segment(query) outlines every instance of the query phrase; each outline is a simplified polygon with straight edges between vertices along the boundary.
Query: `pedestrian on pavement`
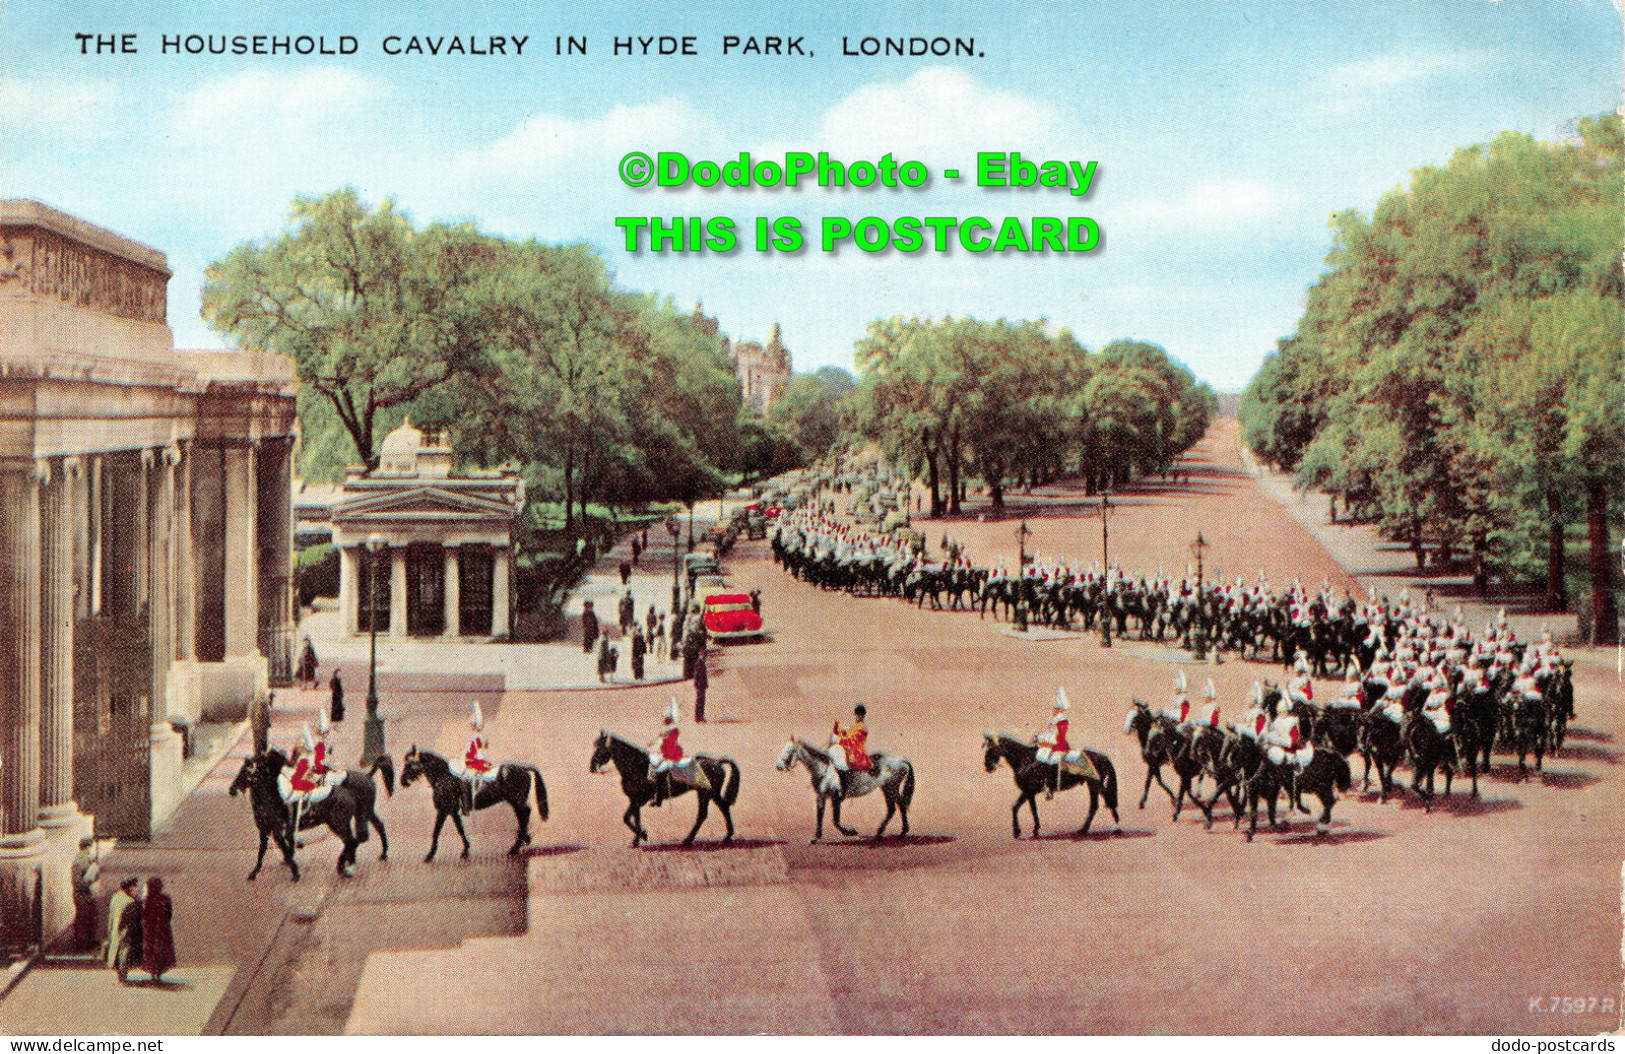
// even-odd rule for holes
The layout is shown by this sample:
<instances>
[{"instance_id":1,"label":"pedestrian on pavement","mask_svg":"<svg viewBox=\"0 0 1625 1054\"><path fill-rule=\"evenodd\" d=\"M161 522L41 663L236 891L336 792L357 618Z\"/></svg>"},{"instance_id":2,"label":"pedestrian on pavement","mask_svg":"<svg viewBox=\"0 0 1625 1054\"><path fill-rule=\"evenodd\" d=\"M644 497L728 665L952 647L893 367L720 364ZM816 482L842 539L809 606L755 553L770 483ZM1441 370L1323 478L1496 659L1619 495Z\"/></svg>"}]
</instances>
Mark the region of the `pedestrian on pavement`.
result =
<instances>
[{"instance_id":1,"label":"pedestrian on pavement","mask_svg":"<svg viewBox=\"0 0 1625 1054\"><path fill-rule=\"evenodd\" d=\"M636 604L632 591L628 588L619 602L618 611L619 624L621 633L624 637L631 627L636 624Z\"/></svg>"},{"instance_id":2,"label":"pedestrian on pavement","mask_svg":"<svg viewBox=\"0 0 1625 1054\"><path fill-rule=\"evenodd\" d=\"M310 636L306 635L303 639L302 648L296 671L296 680L302 688L314 689L317 684L317 677L318 659Z\"/></svg>"},{"instance_id":3,"label":"pedestrian on pavement","mask_svg":"<svg viewBox=\"0 0 1625 1054\"><path fill-rule=\"evenodd\" d=\"M639 681L644 680L645 657L647 649L647 644L641 627L634 627L630 648L630 660L633 679Z\"/></svg>"},{"instance_id":4,"label":"pedestrian on pavement","mask_svg":"<svg viewBox=\"0 0 1625 1054\"><path fill-rule=\"evenodd\" d=\"M139 965L143 954L142 941L142 904L138 897L140 882L139 876L130 876L123 880L118 891L112 897L109 907L109 937L107 945L106 965L116 973L121 984L127 983L128 972Z\"/></svg>"},{"instance_id":5,"label":"pedestrian on pavement","mask_svg":"<svg viewBox=\"0 0 1625 1054\"><path fill-rule=\"evenodd\" d=\"M617 650L609 642L609 638L606 634L600 641L597 659L597 671L600 682L606 682L613 677L616 669L618 658Z\"/></svg>"},{"instance_id":6,"label":"pedestrian on pavement","mask_svg":"<svg viewBox=\"0 0 1625 1054\"><path fill-rule=\"evenodd\" d=\"M655 607L651 604L648 609L645 621L646 633L651 647L653 647L657 624L657 615Z\"/></svg>"},{"instance_id":7,"label":"pedestrian on pavement","mask_svg":"<svg viewBox=\"0 0 1625 1054\"><path fill-rule=\"evenodd\" d=\"M100 888L100 867L93 837L85 837L80 840L79 849L72 866L71 873L75 912L72 934L72 950L78 952L93 950L98 946L97 898Z\"/></svg>"},{"instance_id":8,"label":"pedestrian on pavement","mask_svg":"<svg viewBox=\"0 0 1625 1054\"><path fill-rule=\"evenodd\" d=\"M666 620L666 616L662 613L659 617L657 625L652 635L653 647L656 657L663 660L669 657L669 646Z\"/></svg>"},{"instance_id":9,"label":"pedestrian on pavement","mask_svg":"<svg viewBox=\"0 0 1625 1054\"><path fill-rule=\"evenodd\" d=\"M647 525L643 530L641 538L643 551L648 551L649 542L648 538L649 532Z\"/></svg>"},{"instance_id":10,"label":"pedestrian on pavement","mask_svg":"<svg viewBox=\"0 0 1625 1054\"><path fill-rule=\"evenodd\" d=\"M632 560L631 562L634 567L638 565L641 554L641 546L638 536L633 536L631 543Z\"/></svg>"},{"instance_id":11,"label":"pedestrian on pavement","mask_svg":"<svg viewBox=\"0 0 1625 1054\"><path fill-rule=\"evenodd\" d=\"M629 584L631 569L631 564L626 561L621 561L619 565L619 572L621 583L624 587Z\"/></svg>"},{"instance_id":12,"label":"pedestrian on pavement","mask_svg":"<svg viewBox=\"0 0 1625 1054\"><path fill-rule=\"evenodd\" d=\"M581 618L583 647L584 653L591 654L598 640L599 632L598 620L591 600L584 600Z\"/></svg>"},{"instance_id":13,"label":"pedestrian on pavement","mask_svg":"<svg viewBox=\"0 0 1625 1054\"><path fill-rule=\"evenodd\" d=\"M149 974L153 983L161 984L163 974L173 968L176 964L172 927L172 906L170 898L164 893L162 880L155 876L147 881L147 892L142 905L142 944L141 969Z\"/></svg>"},{"instance_id":14,"label":"pedestrian on pavement","mask_svg":"<svg viewBox=\"0 0 1625 1054\"><path fill-rule=\"evenodd\" d=\"M669 645L668 656L670 660L675 661L680 657L686 613L680 606L673 611L671 630L669 637Z\"/></svg>"},{"instance_id":15,"label":"pedestrian on pavement","mask_svg":"<svg viewBox=\"0 0 1625 1054\"><path fill-rule=\"evenodd\" d=\"M703 723L705 719L705 706L708 683L708 668L703 652L697 656L694 665L695 705L694 709L695 721Z\"/></svg>"},{"instance_id":16,"label":"pedestrian on pavement","mask_svg":"<svg viewBox=\"0 0 1625 1054\"><path fill-rule=\"evenodd\" d=\"M752 588L749 592L753 613L760 614L761 606L761 592L760 588Z\"/></svg>"},{"instance_id":17,"label":"pedestrian on pavement","mask_svg":"<svg viewBox=\"0 0 1625 1054\"><path fill-rule=\"evenodd\" d=\"M253 698L248 701L248 731L254 742L254 754L263 754L270 744L271 730L271 707L276 704L276 692L266 692L263 696L256 692Z\"/></svg>"},{"instance_id":18,"label":"pedestrian on pavement","mask_svg":"<svg viewBox=\"0 0 1625 1054\"><path fill-rule=\"evenodd\" d=\"M339 671L336 667L330 680L330 708L329 712L330 720L334 723L342 723L345 715L344 696L344 690Z\"/></svg>"}]
</instances>

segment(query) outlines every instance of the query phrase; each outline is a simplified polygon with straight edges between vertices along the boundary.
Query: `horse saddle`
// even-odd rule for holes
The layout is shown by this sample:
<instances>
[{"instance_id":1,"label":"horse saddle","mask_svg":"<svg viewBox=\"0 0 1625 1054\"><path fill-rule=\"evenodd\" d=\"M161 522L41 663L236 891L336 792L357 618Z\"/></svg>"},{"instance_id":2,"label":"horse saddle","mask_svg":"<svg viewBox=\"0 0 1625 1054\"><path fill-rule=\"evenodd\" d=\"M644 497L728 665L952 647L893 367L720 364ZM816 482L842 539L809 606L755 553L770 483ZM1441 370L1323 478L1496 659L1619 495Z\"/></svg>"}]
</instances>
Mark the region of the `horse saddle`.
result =
<instances>
[{"instance_id":1,"label":"horse saddle","mask_svg":"<svg viewBox=\"0 0 1625 1054\"><path fill-rule=\"evenodd\" d=\"M1061 759L1060 764L1062 771L1087 780L1099 782L1100 776L1086 753L1080 753L1078 759Z\"/></svg>"},{"instance_id":2,"label":"horse saddle","mask_svg":"<svg viewBox=\"0 0 1625 1054\"><path fill-rule=\"evenodd\" d=\"M672 765L668 772L671 777L678 782L703 791L708 791L712 789L708 778L696 759L691 757Z\"/></svg>"},{"instance_id":3,"label":"horse saddle","mask_svg":"<svg viewBox=\"0 0 1625 1054\"><path fill-rule=\"evenodd\" d=\"M290 774L284 773L279 776L279 791L284 802L290 804L297 800L310 804L321 801L328 797L334 788L343 782L344 773L330 769L324 776L324 781L312 790L301 792L294 790Z\"/></svg>"}]
</instances>

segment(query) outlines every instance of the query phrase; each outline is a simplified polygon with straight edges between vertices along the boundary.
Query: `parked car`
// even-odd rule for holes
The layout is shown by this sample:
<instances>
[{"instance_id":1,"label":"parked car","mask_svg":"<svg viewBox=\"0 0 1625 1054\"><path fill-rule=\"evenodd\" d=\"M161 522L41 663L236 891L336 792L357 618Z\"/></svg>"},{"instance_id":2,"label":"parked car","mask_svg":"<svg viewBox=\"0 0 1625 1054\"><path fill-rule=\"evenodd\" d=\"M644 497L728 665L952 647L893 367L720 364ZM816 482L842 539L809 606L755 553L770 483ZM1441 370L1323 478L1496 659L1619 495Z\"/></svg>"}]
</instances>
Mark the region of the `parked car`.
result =
<instances>
[{"instance_id":1,"label":"parked car","mask_svg":"<svg viewBox=\"0 0 1625 1054\"><path fill-rule=\"evenodd\" d=\"M763 620L753 606L750 595L743 593L714 593L702 599L702 614L703 622L712 639L719 641L729 641L759 638L763 632Z\"/></svg>"}]
</instances>

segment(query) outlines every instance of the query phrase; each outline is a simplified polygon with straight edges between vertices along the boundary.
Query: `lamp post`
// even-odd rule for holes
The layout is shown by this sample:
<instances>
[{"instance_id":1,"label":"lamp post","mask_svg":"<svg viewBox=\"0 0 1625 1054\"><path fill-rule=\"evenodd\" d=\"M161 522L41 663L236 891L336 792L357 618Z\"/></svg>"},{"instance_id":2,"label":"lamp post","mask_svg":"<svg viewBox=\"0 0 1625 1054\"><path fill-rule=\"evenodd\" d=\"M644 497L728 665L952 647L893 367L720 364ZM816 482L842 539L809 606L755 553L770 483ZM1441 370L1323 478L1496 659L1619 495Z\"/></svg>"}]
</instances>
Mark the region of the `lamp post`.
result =
<instances>
[{"instance_id":1,"label":"lamp post","mask_svg":"<svg viewBox=\"0 0 1625 1054\"><path fill-rule=\"evenodd\" d=\"M679 548L677 543L680 530L676 517L669 517L664 526L672 541L673 549L673 580L670 612L675 616L681 605L681 588L679 582L679 569L680 557Z\"/></svg>"},{"instance_id":2,"label":"lamp post","mask_svg":"<svg viewBox=\"0 0 1625 1054\"><path fill-rule=\"evenodd\" d=\"M376 652L379 584L381 556L387 549L387 544L381 536L374 534L367 539L366 546L371 566L371 587L369 594L370 659L363 746L359 765L364 768L368 767L386 752L383 723L378 711L379 701L376 680Z\"/></svg>"},{"instance_id":3,"label":"lamp post","mask_svg":"<svg viewBox=\"0 0 1625 1054\"><path fill-rule=\"evenodd\" d=\"M687 549L689 553L693 553L695 546L695 542L693 525L694 509L694 502L690 501L688 505Z\"/></svg>"},{"instance_id":4,"label":"lamp post","mask_svg":"<svg viewBox=\"0 0 1625 1054\"><path fill-rule=\"evenodd\" d=\"M1102 566L1106 581L1107 590L1103 595L1109 602L1111 585L1110 571L1108 517L1112 509L1107 492L1103 488L1100 503L1100 515L1102 527ZM1110 607L1108 603L1101 614L1101 646L1107 648L1112 647Z\"/></svg>"},{"instance_id":5,"label":"lamp post","mask_svg":"<svg viewBox=\"0 0 1625 1054\"><path fill-rule=\"evenodd\" d=\"M1025 541L1032 533L1027 526L1025 520L1022 520L1016 534L1018 541L1017 603L1015 613L1016 629L1025 633L1028 629L1027 590Z\"/></svg>"},{"instance_id":6,"label":"lamp post","mask_svg":"<svg viewBox=\"0 0 1625 1054\"><path fill-rule=\"evenodd\" d=\"M1198 579L1196 591L1197 608L1196 613L1197 622L1193 644L1193 657L1198 661L1204 661L1206 657L1205 609L1203 561L1203 551L1210 546L1200 532L1190 547L1196 558Z\"/></svg>"}]
</instances>

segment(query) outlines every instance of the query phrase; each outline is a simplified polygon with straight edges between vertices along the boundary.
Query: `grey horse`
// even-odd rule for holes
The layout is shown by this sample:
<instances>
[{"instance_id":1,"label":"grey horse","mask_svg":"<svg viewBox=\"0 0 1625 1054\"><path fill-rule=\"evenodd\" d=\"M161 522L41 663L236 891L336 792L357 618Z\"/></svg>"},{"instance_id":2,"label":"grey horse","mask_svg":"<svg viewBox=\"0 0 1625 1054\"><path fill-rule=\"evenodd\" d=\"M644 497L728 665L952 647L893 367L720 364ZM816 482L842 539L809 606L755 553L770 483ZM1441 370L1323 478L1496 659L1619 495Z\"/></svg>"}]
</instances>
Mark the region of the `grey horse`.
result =
<instances>
[{"instance_id":1,"label":"grey horse","mask_svg":"<svg viewBox=\"0 0 1625 1054\"><path fill-rule=\"evenodd\" d=\"M878 788L883 792L887 805L886 815L873 837L878 843L894 814L901 813L902 827L898 837L905 839L909 831L908 810L915 789L915 773L911 762L905 757L883 753L870 753L872 767L866 770L842 772L836 768L828 752L793 736L782 749L777 764L779 771L789 771L798 761L808 770L816 800L816 828L812 843L821 840L826 801L832 806L833 824L840 833L849 837L857 834L856 830L842 825L840 815L842 800L864 795Z\"/></svg>"}]
</instances>

